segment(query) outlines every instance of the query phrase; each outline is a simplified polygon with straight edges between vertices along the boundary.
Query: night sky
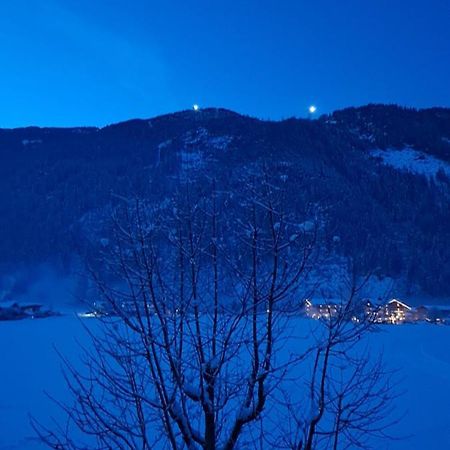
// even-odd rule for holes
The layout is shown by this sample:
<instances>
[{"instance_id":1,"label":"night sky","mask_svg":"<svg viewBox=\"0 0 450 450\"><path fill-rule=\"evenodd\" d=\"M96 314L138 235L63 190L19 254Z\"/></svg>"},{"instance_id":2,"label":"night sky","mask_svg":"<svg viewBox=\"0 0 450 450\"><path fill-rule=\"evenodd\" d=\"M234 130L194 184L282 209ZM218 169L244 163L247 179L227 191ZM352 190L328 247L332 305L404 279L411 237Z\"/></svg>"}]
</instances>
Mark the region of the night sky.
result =
<instances>
[{"instance_id":1,"label":"night sky","mask_svg":"<svg viewBox=\"0 0 450 450\"><path fill-rule=\"evenodd\" d=\"M318 114L344 107L374 102L395 103L414 107L450 106L450 0L444 0L326 0L247 1L131 0L0 0L0 128L33 125L48 126L101 125L137 117L147 117L188 108L195 102L203 106L220 106L258 117L278 119L293 116L306 116L308 105L316 104Z\"/></svg>"}]
</instances>

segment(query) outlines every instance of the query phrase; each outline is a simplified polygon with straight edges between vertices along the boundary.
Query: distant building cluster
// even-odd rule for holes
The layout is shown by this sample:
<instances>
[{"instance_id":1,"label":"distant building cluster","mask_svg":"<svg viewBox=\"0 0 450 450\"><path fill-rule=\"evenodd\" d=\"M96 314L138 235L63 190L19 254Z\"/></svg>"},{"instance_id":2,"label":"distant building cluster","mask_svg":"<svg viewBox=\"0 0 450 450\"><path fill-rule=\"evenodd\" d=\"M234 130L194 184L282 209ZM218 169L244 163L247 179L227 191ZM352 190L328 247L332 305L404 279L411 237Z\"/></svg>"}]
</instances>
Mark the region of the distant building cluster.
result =
<instances>
[{"instance_id":1,"label":"distant building cluster","mask_svg":"<svg viewBox=\"0 0 450 450\"><path fill-rule=\"evenodd\" d=\"M0 321L15 320L20 320L28 318L33 319L37 319L60 315L59 313L43 308L43 305L39 304L25 304L21 305L16 302L4 302L0 307Z\"/></svg>"},{"instance_id":2,"label":"distant building cluster","mask_svg":"<svg viewBox=\"0 0 450 450\"><path fill-rule=\"evenodd\" d=\"M314 304L310 299L304 299L302 306L302 310L305 316L314 319L329 319L337 316L342 313L348 314L348 320L359 321L363 318L370 318L373 322L383 324L398 324L407 323L426 322L438 324L450 324L450 308L444 308L425 306L413 307L397 299L391 299L387 303L379 305L374 304L369 300L362 301L358 307L348 312L342 311L342 306L331 302Z\"/></svg>"}]
</instances>

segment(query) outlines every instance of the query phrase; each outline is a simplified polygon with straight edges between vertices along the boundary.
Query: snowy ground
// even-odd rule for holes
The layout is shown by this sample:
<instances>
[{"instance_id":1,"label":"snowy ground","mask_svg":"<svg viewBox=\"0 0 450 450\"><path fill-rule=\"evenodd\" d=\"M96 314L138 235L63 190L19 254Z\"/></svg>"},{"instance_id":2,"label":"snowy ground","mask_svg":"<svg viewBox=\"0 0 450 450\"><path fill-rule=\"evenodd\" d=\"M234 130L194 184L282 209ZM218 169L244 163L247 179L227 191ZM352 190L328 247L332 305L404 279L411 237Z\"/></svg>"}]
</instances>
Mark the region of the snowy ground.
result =
<instances>
[{"instance_id":1,"label":"snowy ground","mask_svg":"<svg viewBox=\"0 0 450 450\"><path fill-rule=\"evenodd\" d=\"M53 345L73 359L79 352L76 341L85 341L86 337L77 318L70 316L40 320L28 320L12 322L0 322L0 350L1 360L0 383L0 449L34 449L40 447L33 439L33 432L29 424L29 414L42 418L58 415L57 410L43 393L44 389L59 399L67 396L60 372L60 364ZM397 435L411 436L402 441L387 442L383 448L390 449L439 449L450 448L450 326L419 325L385 326L381 328L382 332L374 334L371 338L374 346L383 348L385 356L391 367L400 368L405 378L403 384L405 393L398 405L399 410L406 411L406 416L396 430ZM305 320L298 319L298 327L305 329L308 325Z\"/></svg>"}]
</instances>

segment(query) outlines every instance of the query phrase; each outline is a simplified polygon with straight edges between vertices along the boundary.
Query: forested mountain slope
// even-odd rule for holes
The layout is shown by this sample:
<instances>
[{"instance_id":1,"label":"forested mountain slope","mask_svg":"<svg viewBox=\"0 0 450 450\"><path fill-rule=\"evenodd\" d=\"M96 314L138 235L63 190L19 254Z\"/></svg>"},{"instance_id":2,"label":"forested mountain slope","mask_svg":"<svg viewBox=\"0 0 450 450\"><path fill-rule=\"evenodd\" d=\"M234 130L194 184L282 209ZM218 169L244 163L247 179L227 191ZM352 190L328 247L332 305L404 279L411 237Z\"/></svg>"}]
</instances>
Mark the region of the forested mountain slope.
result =
<instances>
[{"instance_id":1,"label":"forested mountain slope","mask_svg":"<svg viewBox=\"0 0 450 450\"><path fill-rule=\"evenodd\" d=\"M101 128L81 128L59 129L33 127L0 131L0 262L3 275L0 280L4 284L6 274L47 263L69 274L73 269L74 254L119 198L138 194L162 203L182 180L201 185L207 178L216 178L221 187L232 191L264 167L290 185L290 205L321 224L320 246L332 256L358 259L360 273L376 269L378 276L398 280L401 291L407 295L425 295L442 298L450 297L450 110L441 108L416 110L387 105L370 105L360 108L348 108L315 120L291 119L277 122L263 121L220 109L181 112L146 120L134 120Z\"/></svg>"}]
</instances>

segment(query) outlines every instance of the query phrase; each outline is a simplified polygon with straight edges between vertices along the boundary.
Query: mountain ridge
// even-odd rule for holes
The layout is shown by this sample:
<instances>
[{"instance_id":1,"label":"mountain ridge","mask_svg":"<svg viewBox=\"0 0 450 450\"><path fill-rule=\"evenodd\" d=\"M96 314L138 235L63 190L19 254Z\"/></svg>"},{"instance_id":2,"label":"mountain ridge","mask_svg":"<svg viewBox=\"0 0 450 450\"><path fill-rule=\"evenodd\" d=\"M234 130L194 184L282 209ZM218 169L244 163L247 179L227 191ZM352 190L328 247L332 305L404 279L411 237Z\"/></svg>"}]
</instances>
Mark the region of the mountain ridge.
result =
<instances>
[{"instance_id":1,"label":"mountain ridge","mask_svg":"<svg viewBox=\"0 0 450 450\"><path fill-rule=\"evenodd\" d=\"M440 106L436 106L421 108L403 106L395 104L373 103L369 103L365 105L344 107L331 112L312 117L290 116L278 119L262 118L249 114L245 114L223 107L215 107L211 106L200 108L196 111L191 108L145 118L138 117L122 120L101 126L86 125L72 126L44 126L28 125L16 127L0 127L1 131L32 130L79 130L77 129L97 131L103 129L136 122L148 122L156 120L162 120L175 117L194 117L194 115L212 118L235 117L245 118L260 122L278 123L295 120L296 121L322 121L334 117L343 115L350 112L362 112L370 110L386 110L407 112L414 113L443 113L447 119L450 114L450 107Z\"/></svg>"}]
</instances>

